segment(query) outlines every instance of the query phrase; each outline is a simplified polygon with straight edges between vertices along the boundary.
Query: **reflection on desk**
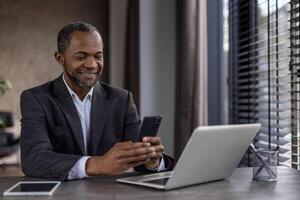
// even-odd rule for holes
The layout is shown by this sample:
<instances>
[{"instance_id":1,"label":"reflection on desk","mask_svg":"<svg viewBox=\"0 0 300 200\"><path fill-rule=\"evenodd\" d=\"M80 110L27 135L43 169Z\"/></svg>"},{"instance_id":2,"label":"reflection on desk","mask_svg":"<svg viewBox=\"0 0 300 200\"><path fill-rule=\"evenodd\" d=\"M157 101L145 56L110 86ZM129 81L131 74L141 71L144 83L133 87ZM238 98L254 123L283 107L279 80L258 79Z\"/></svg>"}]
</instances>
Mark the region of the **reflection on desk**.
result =
<instances>
[{"instance_id":1,"label":"reflection on desk","mask_svg":"<svg viewBox=\"0 0 300 200\"><path fill-rule=\"evenodd\" d=\"M0 165L0 177L18 176L24 176L24 174L23 174L19 165Z\"/></svg>"},{"instance_id":2,"label":"reflection on desk","mask_svg":"<svg viewBox=\"0 0 300 200\"><path fill-rule=\"evenodd\" d=\"M261 199L284 200L299 200L300 194L300 173L296 170L285 167L278 167L278 182L262 182L252 181L252 168L237 168L231 178L221 181L209 183L168 191L162 191L131 185L116 183L115 181L116 177L103 176L87 178L83 180L64 182L61 185L51 198L52 199L59 199L63 200L68 199L86 199L93 200L91 199L104 200L108 199L129 200L157 200L161 199L184 200L182 199L197 200L201 199L210 200L224 199L233 200L257 200ZM19 181L30 180L42 180L28 177L0 177L0 192L2 193L8 188ZM47 197L39 197L39 199L50 199ZM19 198L9 197L10 200ZM6 199L4 196L2 199Z\"/></svg>"}]
</instances>

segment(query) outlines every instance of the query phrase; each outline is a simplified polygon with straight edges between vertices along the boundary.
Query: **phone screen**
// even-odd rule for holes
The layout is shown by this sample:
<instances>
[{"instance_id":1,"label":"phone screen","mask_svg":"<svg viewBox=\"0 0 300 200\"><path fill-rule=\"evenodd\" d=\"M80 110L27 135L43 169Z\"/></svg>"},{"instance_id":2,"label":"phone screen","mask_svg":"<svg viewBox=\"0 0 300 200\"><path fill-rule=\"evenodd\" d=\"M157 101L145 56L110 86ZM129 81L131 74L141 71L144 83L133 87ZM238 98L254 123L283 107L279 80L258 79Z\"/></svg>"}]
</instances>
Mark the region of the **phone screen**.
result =
<instances>
[{"instance_id":1,"label":"phone screen","mask_svg":"<svg viewBox=\"0 0 300 200\"><path fill-rule=\"evenodd\" d=\"M142 138L146 136L149 136L153 137L157 135L160 125L162 118L161 116L148 116L144 117L140 131L139 136L140 140L142 140Z\"/></svg>"}]
</instances>

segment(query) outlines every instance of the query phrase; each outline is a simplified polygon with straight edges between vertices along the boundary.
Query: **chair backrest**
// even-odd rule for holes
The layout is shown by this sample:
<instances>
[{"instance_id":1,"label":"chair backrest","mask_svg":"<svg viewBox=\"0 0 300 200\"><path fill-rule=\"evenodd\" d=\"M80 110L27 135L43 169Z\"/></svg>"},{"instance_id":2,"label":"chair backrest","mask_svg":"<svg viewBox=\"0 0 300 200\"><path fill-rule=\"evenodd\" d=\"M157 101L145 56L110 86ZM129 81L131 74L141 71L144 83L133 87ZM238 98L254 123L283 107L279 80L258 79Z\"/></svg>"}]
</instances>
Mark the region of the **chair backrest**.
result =
<instances>
[{"instance_id":1,"label":"chair backrest","mask_svg":"<svg viewBox=\"0 0 300 200\"><path fill-rule=\"evenodd\" d=\"M13 114L10 112L2 112L1 110L0 115L0 128L3 128L10 127L14 126L13 119Z\"/></svg>"},{"instance_id":2,"label":"chair backrest","mask_svg":"<svg viewBox=\"0 0 300 200\"><path fill-rule=\"evenodd\" d=\"M6 128L12 127L14 126L13 119L13 114L10 112L0 112L0 158L3 157L8 156L16 152L19 147L19 138L15 138L14 134L7 131Z\"/></svg>"}]
</instances>

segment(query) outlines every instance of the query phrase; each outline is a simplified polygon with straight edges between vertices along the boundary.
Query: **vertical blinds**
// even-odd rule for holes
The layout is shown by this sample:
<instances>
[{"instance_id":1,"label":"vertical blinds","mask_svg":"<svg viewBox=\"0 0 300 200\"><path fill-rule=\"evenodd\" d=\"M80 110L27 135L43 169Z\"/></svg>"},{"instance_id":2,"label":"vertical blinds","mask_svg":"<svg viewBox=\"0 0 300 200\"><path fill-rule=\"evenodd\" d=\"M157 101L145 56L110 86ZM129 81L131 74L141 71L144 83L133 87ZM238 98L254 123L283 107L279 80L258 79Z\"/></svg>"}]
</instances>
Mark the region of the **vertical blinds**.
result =
<instances>
[{"instance_id":1,"label":"vertical blinds","mask_svg":"<svg viewBox=\"0 0 300 200\"><path fill-rule=\"evenodd\" d=\"M230 122L235 124L259 122L263 125L254 141L256 148L279 149L279 164L286 165L290 165L291 151L291 109L291 78L289 69L290 55L290 38L289 24L290 12L289 14L290 5L288 0L229 0L229 46L229 100ZM251 166L252 157L251 153L246 153L241 165Z\"/></svg>"},{"instance_id":2,"label":"vertical blinds","mask_svg":"<svg viewBox=\"0 0 300 200\"><path fill-rule=\"evenodd\" d=\"M299 159L300 152L299 147L300 142L299 140L300 136L299 132L300 108L300 41L299 43L300 35L299 31L300 27L299 20L300 22L300 14L299 16L300 11L299 0L291 0L290 17L290 52L291 58L290 62L291 80L291 93L292 115L291 119L292 121L291 127L292 129L292 167L300 170Z\"/></svg>"}]
</instances>

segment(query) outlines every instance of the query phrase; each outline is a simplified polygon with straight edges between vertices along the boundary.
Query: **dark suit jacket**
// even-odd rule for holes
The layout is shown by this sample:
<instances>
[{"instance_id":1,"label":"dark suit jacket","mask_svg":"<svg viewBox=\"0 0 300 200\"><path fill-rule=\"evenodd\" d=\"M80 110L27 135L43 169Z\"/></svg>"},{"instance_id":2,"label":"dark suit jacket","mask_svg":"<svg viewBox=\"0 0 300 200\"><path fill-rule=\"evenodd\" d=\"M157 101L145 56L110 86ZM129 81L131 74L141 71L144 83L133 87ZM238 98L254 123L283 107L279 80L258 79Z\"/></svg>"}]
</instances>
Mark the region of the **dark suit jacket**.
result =
<instances>
[{"instance_id":1,"label":"dark suit jacket","mask_svg":"<svg viewBox=\"0 0 300 200\"><path fill-rule=\"evenodd\" d=\"M59 78L40 86L24 91L21 95L21 112L22 116L21 123L21 161L22 169L25 175L48 178L54 178L64 180L75 163L84 155L102 155L108 151L115 143L122 141L136 141L138 138L138 132L140 121L131 93L125 90L112 87L102 82L97 82L94 88L91 109L90 143L88 146L88 152L84 151L83 136L80 120L75 106L61 76ZM143 167L138 169L143 171Z\"/></svg>"}]
</instances>

